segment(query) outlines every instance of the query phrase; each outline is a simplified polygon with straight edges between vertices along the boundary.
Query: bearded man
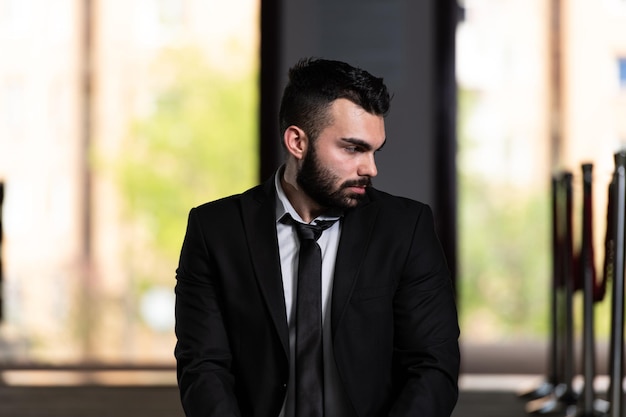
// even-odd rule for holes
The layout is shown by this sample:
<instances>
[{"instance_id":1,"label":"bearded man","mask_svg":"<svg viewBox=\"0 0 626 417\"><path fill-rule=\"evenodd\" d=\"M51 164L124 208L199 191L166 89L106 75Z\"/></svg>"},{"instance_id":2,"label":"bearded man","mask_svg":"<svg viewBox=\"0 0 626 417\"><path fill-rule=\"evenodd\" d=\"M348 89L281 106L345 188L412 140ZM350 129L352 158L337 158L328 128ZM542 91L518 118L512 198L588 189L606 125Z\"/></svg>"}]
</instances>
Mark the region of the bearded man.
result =
<instances>
[{"instance_id":1,"label":"bearded man","mask_svg":"<svg viewBox=\"0 0 626 417\"><path fill-rule=\"evenodd\" d=\"M177 373L182 404L187 417L371 417L396 416L449 417L458 399L459 331L454 294L446 261L434 229L432 210L425 204L373 189L371 179L377 175L375 156L386 142L384 119L390 107L390 96L383 80L343 62L320 59L303 59L289 70L289 81L283 93L279 115L285 161L270 180L243 193L201 205L191 210L176 276L176 344Z\"/></svg>"}]
</instances>

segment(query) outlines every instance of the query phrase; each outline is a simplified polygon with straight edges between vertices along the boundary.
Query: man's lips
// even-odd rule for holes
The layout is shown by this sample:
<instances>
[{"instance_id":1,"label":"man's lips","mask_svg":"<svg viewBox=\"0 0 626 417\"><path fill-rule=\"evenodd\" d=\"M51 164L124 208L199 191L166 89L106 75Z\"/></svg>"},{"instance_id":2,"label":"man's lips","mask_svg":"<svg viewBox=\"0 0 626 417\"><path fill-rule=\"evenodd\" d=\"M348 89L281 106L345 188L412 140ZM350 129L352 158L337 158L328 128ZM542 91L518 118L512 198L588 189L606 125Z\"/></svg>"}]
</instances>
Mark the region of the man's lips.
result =
<instances>
[{"instance_id":1,"label":"man's lips","mask_svg":"<svg viewBox=\"0 0 626 417\"><path fill-rule=\"evenodd\" d=\"M367 186L371 186L371 178L363 178L359 180L348 181L344 184L344 188L348 189L352 193L356 194L361 195L365 194Z\"/></svg>"},{"instance_id":2,"label":"man's lips","mask_svg":"<svg viewBox=\"0 0 626 417\"><path fill-rule=\"evenodd\" d=\"M364 194L367 186L363 185L355 185L347 187L353 192L359 194Z\"/></svg>"},{"instance_id":3,"label":"man's lips","mask_svg":"<svg viewBox=\"0 0 626 417\"><path fill-rule=\"evenodd\" d=\"M371 186L371 179L367 178L364 178L360 180L354 180L345 182L344 185L345 188L354 187L365 188L369 186Z\"/></svg>"}]
</instances>

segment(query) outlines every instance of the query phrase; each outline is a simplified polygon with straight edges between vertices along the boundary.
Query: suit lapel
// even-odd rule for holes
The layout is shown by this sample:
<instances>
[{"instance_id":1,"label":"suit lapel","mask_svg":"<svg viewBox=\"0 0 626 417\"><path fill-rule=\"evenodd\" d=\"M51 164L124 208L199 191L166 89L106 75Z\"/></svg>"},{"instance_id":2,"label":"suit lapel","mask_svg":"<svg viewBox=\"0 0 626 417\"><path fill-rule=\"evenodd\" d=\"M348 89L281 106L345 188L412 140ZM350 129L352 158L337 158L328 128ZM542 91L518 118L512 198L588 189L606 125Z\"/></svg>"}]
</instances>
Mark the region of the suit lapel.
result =
<instances>
[{"instance_id":1,"label":"suit lapel","mask_svg":"<svg viewBox=\"0 0 626 417\"><path fill-rule=\"evenodd\" d=\"M333 339L338 325L342 318L351 296L369 244L376 217L378 213L378 204L367 202L357 208L346 213L343 221L340 241L338 249L333 285L331 317Z\"/></svg>"},{"instance_id":2,"label":"suit lapel","mask_svg":"<svg viewBox=\"0 0 626 417\"><path fill-rule=\"evenodd\" d=\"M242 211L246 236L258 283L278 333L286 355L289 356L289 344L286 314L278 248L275 219L275 202L274 177L242 196Z\"/></svg>"}]
</instances>

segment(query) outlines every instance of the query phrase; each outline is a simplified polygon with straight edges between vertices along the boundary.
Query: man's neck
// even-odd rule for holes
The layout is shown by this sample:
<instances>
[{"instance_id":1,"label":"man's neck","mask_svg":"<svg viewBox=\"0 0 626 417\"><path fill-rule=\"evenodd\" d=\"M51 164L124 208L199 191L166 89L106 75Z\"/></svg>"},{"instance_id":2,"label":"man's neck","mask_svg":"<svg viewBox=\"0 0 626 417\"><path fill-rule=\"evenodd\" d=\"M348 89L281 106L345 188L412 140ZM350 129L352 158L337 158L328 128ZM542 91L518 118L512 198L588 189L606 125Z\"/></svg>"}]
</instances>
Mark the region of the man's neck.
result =
<instances>
[{"instance_id":1,"label":"man's neck","mask_svg":"<svg viewBox=\"0 0 626 417\"><path fill-rule=\"evenodd\" d=\"M297 183L296 178L295 170L288 165L287 164L280 178L281 185L285 195L293 207L300 216L304 222L309 223L318 216L324 213L325 208L318 204L307 195Z\"/></svg>"}]
</instances>

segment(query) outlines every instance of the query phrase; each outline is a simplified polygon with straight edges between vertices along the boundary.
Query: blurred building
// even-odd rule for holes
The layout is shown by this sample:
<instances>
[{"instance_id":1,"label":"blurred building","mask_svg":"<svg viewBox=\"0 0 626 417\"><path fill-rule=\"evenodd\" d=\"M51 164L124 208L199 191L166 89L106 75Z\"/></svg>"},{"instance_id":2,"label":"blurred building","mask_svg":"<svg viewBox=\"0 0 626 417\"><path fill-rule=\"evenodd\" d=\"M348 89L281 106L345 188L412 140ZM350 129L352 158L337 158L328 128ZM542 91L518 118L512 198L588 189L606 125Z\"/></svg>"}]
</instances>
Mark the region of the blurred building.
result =
<instances>
[{"instance_id":1,"label":"blurred building","mask_svg":"<svg viewBox=\"0 0 626 417\"><path fill-rule=\"evenodd\" d=\"M124 262L128 239L126 226L121 220L120 196L106 167L119 156L133 120L149 112L154 100L154 61L164 49L188 46L198 48L212 67L229 74L250 70L258 67L258 0L211 2L199 0L109 0L105 1L57 0L0 0L0 180L6 183L4 211L4 281L2 285L4 308L0 331L0 361L71 362L86 360L150 362L173 361L172 294L175 264L162 273L172 282L167 290L144 291L145 297L139 299Z\"/></svg>"},{"instance_id":2,"label":"blurred building","mask_svg":"<svg viewBox=\"0 0 626 417\"><path fill-rule=\"evenodd\" d=\"M471 138L467 160L467 170L480 171L485 175L532 185L544 182L555 169L569 169L577 173L583 161L595 162L605 179L613 169L612 154L626 144L626 90L624 83L626 60L626 3L621 0L604 0L592 3L581 0L556 1L542 0L525 1L515 0L465 0L465 20L459 25L457 73L460 89L474 94L476 103L469 118L466 134ZM550 137L554 123L559 125L561 144L553 144ZM550 106L553 99L560 103L559 114ZM551 98L556 86L560 97Z\"/></svg>"},{"instance_id":3,"label":"blurred building","mask_svg":"<svg viewBox=\"0 0 626 417\"><path fill-rule=\"evenodd\" d=\"M464 0L465 15L457 31L457 70L460 109L459 152L459 176L476 180L482 185L475 190L461 189L468 201L483 209L487 201L496 210L512 212L519 226L497 236L499 214L483 218L467 204L460 206L461 230L460 286L475 294L475 289L480 288L482 304L493 308L463 308L472 302L461 298L462 315L466 318L466 341L488 341L541 336L541 323L547 324L548 291L550 280L550 177L556 171L567 170L574 174L574 222L576 251L580 240L580 208L582 204L581 163L594 164L594 224L597 267L603 261L604 236L606 229L607 189L614 168L613 154L626 146L626 89L624 85L626 49L626 2L619 0L586 1L580 0ZM475 223L481 236L490 236L483 253L494 252L495 256L478 260L473 249L482 240L469 233ZM509 245L512 249L503 254L500 249ZM510 325L516 320L527 326ZM534 262L540 263L533 269L527 267ZM532 215L538 204L544 207ZM499 333L506 328L509 335Z\"/></svg>"},{"instance_id":4,"label":"blurred building","mask_svg":"<svg viewBox=\"0 0 626 417\"><path fill-rule=\"evenodd\" d=\"M474 172L492 181L532 187L545 183L550 171L549 122L549 96L550 88L549 65L549 46L550 34L548 22L549 2L545 0L469 0L464 2L465 12L464 18L457 31L457 75L462 112L467 108L464 130L460 132L462 144L461 168L469 172Z\"/></svg>"},{"instance_id":5,"label":"blurred building","mask_svg":"<svg viewBox=\"0 0 626 417\"><path fill-rule=\"evenodd\" d=\"M598 191L603 193L613 167L613 153L626 146L626 92L624 66L626 51L626 3L622 0L607 0L591 3L580 0L571 0L563 3L563 70L564 92L563 132L566 142L563 158L565 164L577 167L581 161L592 161L597 167L598 179L602 179L602 189Z\"/></svg>"}]
</instances>

